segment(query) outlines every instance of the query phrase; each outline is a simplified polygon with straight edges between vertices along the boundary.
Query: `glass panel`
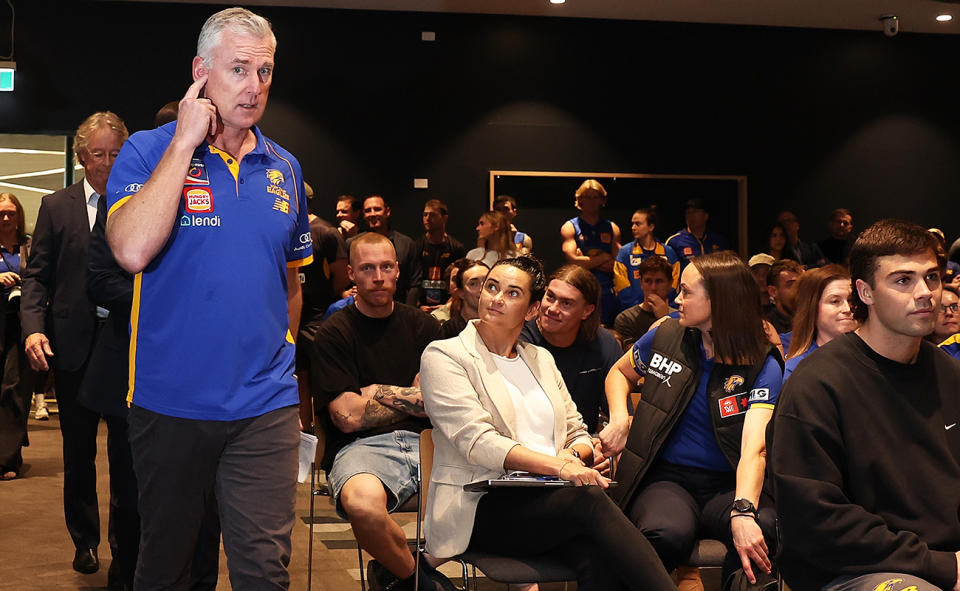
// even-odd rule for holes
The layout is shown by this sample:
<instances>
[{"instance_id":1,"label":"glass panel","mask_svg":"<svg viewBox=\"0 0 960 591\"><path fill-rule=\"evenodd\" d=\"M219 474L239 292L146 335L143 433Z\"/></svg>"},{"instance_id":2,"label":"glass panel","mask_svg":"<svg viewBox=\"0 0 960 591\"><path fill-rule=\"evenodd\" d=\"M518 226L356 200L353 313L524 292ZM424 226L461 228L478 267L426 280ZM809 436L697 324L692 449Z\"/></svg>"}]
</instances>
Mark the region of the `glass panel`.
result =
<instances>
[{"instance_id":1,"label":"glass panel","mask_svg":"<svg viewBox=\"0 0 960 591\"><path fill-rule=\"evenodd\" d=\"M66 145L66 136L0 134L0 192L12 192L20 201L24 207L27 233L32 233L42 197L65 186L64 156ZM78 181L83 175L83 169L77 165L79 172L75 177Z\"/></svg>"}]
</instances>

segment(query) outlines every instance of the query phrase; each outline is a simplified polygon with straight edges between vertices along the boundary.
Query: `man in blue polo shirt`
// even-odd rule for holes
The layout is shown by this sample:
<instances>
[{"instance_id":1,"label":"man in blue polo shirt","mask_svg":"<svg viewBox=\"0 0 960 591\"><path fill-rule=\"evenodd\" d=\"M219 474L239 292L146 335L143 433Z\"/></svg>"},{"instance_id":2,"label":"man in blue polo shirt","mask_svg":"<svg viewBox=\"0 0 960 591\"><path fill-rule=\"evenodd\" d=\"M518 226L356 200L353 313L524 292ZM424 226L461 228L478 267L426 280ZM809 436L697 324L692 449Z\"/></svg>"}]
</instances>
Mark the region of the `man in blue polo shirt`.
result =
<instances>
[{"instance_id":1,"label":"man in blue polo shirt","mask_svg":"<svg viewBox=\"0 0 960 591\"><path fill-rule=\"evenodd\" d=\"M665 244L673 249L679 258L681 272L695 256L727 250L729 246L727 239L722 235L707 229L707 222L709 218L709 213L703 200L698 198L688 199L684 206L686 227L668 238Z\"/></svg>"},{"instance_id":2,"label":"man in blue polo shirt","mask_svg":"<svg viewBox=\"0 0 960 591\"><path fill-rule=\"evenodd\" d=\"M294 374L294 339L302 301L297 269L313 260L306 199L299 162L257 130L271 86L276 41L268 21L244 9L231 8L212 15L202 27L192 68L194 81L180 103L178 121L134 135L123 147L109 179L107 236L118 263L135 276L131 323L129 423L142 519L141 550L134 585L141 590L186 586L193 547L211 489L219 504L223 538L233 588L287 588L295 502L298 446L298 393Z\"/></svg>"}]
</instances>

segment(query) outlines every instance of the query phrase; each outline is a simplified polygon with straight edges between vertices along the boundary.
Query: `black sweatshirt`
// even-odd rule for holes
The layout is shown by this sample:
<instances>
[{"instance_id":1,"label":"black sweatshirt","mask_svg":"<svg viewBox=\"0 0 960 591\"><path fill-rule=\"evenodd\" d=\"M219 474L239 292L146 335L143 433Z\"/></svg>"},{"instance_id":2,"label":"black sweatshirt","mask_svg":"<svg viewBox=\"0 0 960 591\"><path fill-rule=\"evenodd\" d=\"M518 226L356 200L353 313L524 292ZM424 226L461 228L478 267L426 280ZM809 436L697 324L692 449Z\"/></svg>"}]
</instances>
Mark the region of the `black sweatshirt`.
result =
<instances>
[{"instance_id":1,"label":"black sweatshirt","mask_svg":"<svg viewBox=\"0 0 960 591\"><path fill-rule=\"evenodd\" d=\"M960 394L960 363L924 341L915 364L899 364L876 353L855 333L836 338L803 361L785 384L768 435L768 448L782 538L780 569L793 591L820 589L834 577L887 571L917 575L942 588L951 589L957 581L957 553L960 549L960 443L949 425L957 421L955 400Z\"/></svg>"}]
</instances>

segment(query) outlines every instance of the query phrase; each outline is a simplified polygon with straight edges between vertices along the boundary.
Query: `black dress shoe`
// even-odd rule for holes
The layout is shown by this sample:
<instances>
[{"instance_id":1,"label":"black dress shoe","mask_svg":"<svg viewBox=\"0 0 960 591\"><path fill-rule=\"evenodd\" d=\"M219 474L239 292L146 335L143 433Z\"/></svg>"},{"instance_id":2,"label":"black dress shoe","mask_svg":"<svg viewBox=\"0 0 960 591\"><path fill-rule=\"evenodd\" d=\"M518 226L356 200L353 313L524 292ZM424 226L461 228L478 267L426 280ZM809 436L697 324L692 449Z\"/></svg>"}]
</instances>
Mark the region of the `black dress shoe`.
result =
<instances>
[{"instance_id":1,"label":"black dress shoe","mask_svg":"<svg viewBox=\"0 0 960 591\"><path fill-rule=\"evenodd\" d=\"M92 548L77 548L72 565L75 571L85 574L92 574L98 571L99 565L96 549Z\"/></svg>"}]
</instances>

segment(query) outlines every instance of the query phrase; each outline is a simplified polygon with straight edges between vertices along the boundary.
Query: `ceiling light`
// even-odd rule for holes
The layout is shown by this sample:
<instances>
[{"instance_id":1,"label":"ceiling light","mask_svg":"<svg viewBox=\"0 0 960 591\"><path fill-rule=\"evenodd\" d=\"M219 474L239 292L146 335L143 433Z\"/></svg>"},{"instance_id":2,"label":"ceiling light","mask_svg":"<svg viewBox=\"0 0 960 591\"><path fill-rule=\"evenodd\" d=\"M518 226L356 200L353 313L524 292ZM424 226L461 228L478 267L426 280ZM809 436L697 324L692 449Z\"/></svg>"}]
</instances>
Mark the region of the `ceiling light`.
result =
<instances>
[{"instance_id":1,"label":"ceiling light","mask_svg":"<svg viewBox=\"0 0 960 591\"><path fill-rule=\"evenodd\" d=\"M948 14L941 14L936 17L936 21L943 22L948 22L952 20L953 19L952 15Z\"/></svg>"},{"instance_id":2,"label":"ceiling light","mask_svg":"<svg viewBox=\"0 0 960 591\"><path fill-rule=\"evenodd\" d=\"M564 4L565 2L565 0L550 0L550 3L555 5Z\"/></svg>"}]
</instances>

